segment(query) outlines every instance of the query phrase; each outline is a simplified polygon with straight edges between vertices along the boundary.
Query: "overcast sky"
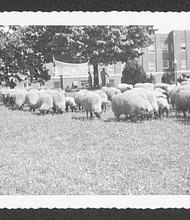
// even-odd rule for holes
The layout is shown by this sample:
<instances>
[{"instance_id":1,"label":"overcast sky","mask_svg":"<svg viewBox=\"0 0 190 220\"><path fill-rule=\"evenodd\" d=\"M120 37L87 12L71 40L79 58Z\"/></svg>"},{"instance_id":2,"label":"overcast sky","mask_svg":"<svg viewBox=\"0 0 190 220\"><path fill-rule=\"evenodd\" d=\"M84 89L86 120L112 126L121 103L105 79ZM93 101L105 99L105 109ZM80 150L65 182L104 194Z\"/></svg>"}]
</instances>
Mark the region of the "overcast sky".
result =
<instances>
[{"instance_id":1,"label":"overcast sky","mask_svg":"<svg viewBox=\"0 0 190 220\"><path fill-rule=\"evenodd\" d=\"M30 25L34 24L41 25L78 25L82 24L91 25L91 24L98 25L127 25L131 24L135 25L140 25L146 24L151 25L155 25L155 28L159 29L157 33L167 33L173 30L190 30L190 12L176 13L178 12L166 12L168 13L160 12L153 13L149 12L104 12L68 12L56 13L58 12L51 13L37 12L39 13L31 12L8 12L6 13L0 13L0 24L5 25L15 24L24 25Z\"/></svg>"}]
</instances>

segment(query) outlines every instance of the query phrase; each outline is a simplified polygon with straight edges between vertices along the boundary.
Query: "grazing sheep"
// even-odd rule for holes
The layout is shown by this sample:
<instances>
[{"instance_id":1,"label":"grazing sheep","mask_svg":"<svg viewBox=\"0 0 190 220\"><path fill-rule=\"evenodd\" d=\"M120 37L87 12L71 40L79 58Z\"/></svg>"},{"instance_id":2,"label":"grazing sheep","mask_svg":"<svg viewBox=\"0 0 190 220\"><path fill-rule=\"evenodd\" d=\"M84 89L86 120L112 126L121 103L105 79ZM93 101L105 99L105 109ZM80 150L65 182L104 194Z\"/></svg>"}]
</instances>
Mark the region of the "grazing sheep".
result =
<instances>
[{"instance_id":1,"label":"grazing sheep","mask_svg":"<svg viewBox=\"0 0 190 220\"><path fill-rule=\"evenodd\" d=\"M158 83L156 84L155 84L154 88L160 88L166 91L168 86L172 86L170 84L164 83Z\"/></svg>"},{"instance_id":2,"label":"grazing sheep","mask_svg":"<svg viewBox=\"0 0 190 220\"><path fill-rule=\"evenodd\" d=\"M77 110L76 104L74 98L72 97L65 97L65 101L66 109L65 107L67 113L68 112L68 108L69 106L72 112L74 111L72 110Z\"/></svg>"},{"instance_id":3,"label":"grazing sheep","mask_svg":"<svg viewBox=\"0 0 190 220\"><path fill-rule=\"evenodd\" d=\"M167 96L164 94L158 91L153 90L152 92L155 96L157 98L162 97L167 99Z\"/></svg>"},{"instance_id":4,"label":"grazing sheep","mask_svg":"<svg viewBox=\"0 0 190 220\"><path fill-rule=\"evenodd\" d=\"M115 87L121 91L121 93L123 93L128 90L131 90L133 87L133 85L124 83L121 83L119 84Z\"/></svg>"},{"instance_id":5,"label":"grazing sheep","mask_svg":"<svg viewBox=\"0 0 190 220\"><path fill-rule=\"evenodd\" d=\"M82 100L84 96L86 93L87 92L89 91L84 89L82 90L81 90L75 93L74 98L75 102L78 106L79 108L79 112L81 110L82 104Z\"/></svg>"},{"instance_id":6,"label":"grazing sheep","mask_svg":"<svg viewBox=\"0 0 190 220\"><path fill-rule=\"evenodd\" d=\"M130 118L133 121L139 118L141 120L142 120L144 116L148 116L152 114L153 113L153 109L145 94L142 92L134 90L129 90L124 93L118 94L113 97L112 102L112 110L115 116L117 121L118 121L121 114L123 114Z\"/></svg>"},{"instance_id":7,"label":"grazing sheep","mask_svg":"<svg viewBox=\"0 0 190 220\"><path fill-rule=\"evenodd\" d=\"M189 85L190 83L190 81L188 79L187 81L183 81L179 84L184 85Z\"/></svg>"},{"instance_id":8,"label":"grazing sheep","mask_svg":"<svg viewBox=\"0 0 190 220\"><path fill-rule=\"evenodd\" d=\"M118 89L113 87L107 87L105 86L100 89L105 92L107 96L109 101L112 101L112 98L117 94L121 93L122 92Z\"/></svg>"},{"instance_id":9,"label":"grazing sheep","mask_svg":"<svg viewBox=\"0 0 190 220\"><path fill-rule=\"evenodd\" d=\"M154 86L154 84L150 83L136 83L134 86L134 88L143 88L149 90L153 90Z\"/></svg>"},{"instance_id":10,"label":"grazing sheep","mask_svg":"<svg viewBox=\"0 0 190 220\"><path fill-rule=\"evenodd\" d=\"M169 104L166 98L160 97L156 99L158 100L157 101L159 109L159 115L160 119L161 117L164 113L165 112L168 118L169 114L170 107L169 109Z\"/></svg>"},{"instance_id":11,"label":"grazing sheep","mask_svg":"<svg viewBox=\"0 0 190 220\"><path fill-rule=\"evenodd\" d=\"M50 111L53 107L53 99L51 95L50 94L49 95L47 91L42 89L42 90L39 91L39 98L37 104L39 107L39 111L40 109L41 114L47 113L51 112Z\"/></svg>"},{"instance_id":12,"label":"grazing sheep","mask_svg":"<svg viewBox=\"0 0 190 220\"><path fill-rule=\"evenodd\" d=\"M90 117L92 120L93 116L93 112L96 116L96 117L100 119L102 111L101 108L102 104L102 100L100 96L100 95L97 94L97 93L90 91L86 93L85 94L82 100L82 106L86 112L87 116L88 119L88 112L90 112Z\"/></svg>"},{"instance_id":13,"label":"grazing sheep","mask_svg":"<svg viewBox=\"0 0 190 220\"><path fill-rule=\"evenodd\" d=\"M190 111L190 90L184 89L183 90L177 91L175 95L175 99L176 111L178 112L182 111L183 113L184 118L186 118L186 112L189 111Z\"/></svg>"},{"instance_id":14,"label":"grazing sheep","mask_svg":"<svg viewBox=\"0 0 190 220\"><path fill-rule=\"evenodd\" d=\"M110 101L109 101L107 96L106 93L101 90L94 90L94 92L98 94L98 96L99 94L102 100L102 107L101 105L102 111L106 111L106 107L109 103L110 105Z\"/></svg>"},{"instance_id":15,"label":"grazing sheep","mask_svg":"<svg viewBox=\"0 0 190 220\"><path fill-rule=\"evenodd\" d=\"M64 92L61 92L57 90L47 89L47 93L50 95L51 95L53 102L53 110L55 114L56 112L62 114L65 110L65 97Z\"/></svg>"},{"instance_id":16,"label":"grazing sheep","mask_svg":"<svg viewBox=\"0 0 190 220\"><path fill-rule=\"evenodd\" d=\"M169 96L170 91L176 87L176 85L170 85L166 88L166 92Z\"/></svg>"},{"instance_id":17,"label":"grazing sheep","mask_svg":"<svg viewBox=\"0 0 190 220\"><path fill-rule=\"evenodd\" d=\"M9 99L8 98L8 94L10 91L10 87L3 87L5 88L1 88L0 92L1 96L2 94L3 104L7 106L8 104Z\"/></svg>"},{"instance_id":18,"label":"grazing sheep","mask_svg":"<svg viewBox=\"0 0 190 220\"><path fill-rule=\"evenodd\" d=\"M133 91L137 91L141 92L145 94L152 107L154 112L154 116L157 116L158 114L158 107L156 95L153 93L153 91L147 89L141 88L134 88Z\"/></svg>"},{"instance_id":19,"label":"grazing sheep","mask_svg":"<svg viewBox=\"0 0 190 220\"><path fill-rule=\"evenodd\" d=\"M168 97L169 95L169 103L173 104L172 105L172 107L174 110L176 97L179 87L180 86L176 86L169 92Z\"/></svg>"},{"instance_id":20,"label":"grazing sheep","mask_svg":"<svg viewBox=\"0 0 190 220\"><path fill-rule=\"evenodd\" d=\"M12 91L10 98L11 96L13 101L13 102L19 110L23 109L25 102L25 100L27 92L25 89L15 89L15 91Z\"/></svg>"},{"instance_id":21,"label":"grazing sheep","mask_svg":"<svg viewBox=\"0 0 190 220\"><path fill-rule=\"evenodd\" d=\"M157 91L161 93L165 93L166 91L164 89L160 88L155 88L154 91Z\"/></svg>"},{"instance_id":22,"label":"grazing sheep","mask_svg":"<svg viewBox=\"0 0 190 220\"><path fill-rule=\"evenodd\" d=\"M30 107L30 111L31 111L33 110L34 112L37 107L37 103L39 99L39 91L36 89L30 89L26 95L25 101L28 106Z\"/></svg>"}]
</instances>

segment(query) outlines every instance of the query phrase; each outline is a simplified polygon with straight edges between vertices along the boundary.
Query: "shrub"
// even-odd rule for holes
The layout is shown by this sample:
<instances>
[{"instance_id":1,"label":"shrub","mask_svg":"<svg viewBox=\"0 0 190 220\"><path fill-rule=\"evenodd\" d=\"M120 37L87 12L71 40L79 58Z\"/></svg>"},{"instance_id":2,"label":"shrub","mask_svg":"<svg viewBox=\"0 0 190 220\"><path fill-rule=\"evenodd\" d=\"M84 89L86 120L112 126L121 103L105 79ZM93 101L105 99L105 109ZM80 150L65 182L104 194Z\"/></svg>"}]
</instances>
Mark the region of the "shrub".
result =
<instances>
[{"instance_id":1,"label":"shrub","mask_svg":"<svg viewBox=\"0 0 190 220\"><path fill-rule=\"evenodd\" d=\"M147 81L148 77L147 77L145 72L142 66L142 65L139 64L137 60L128 60L125 65L124 70L123 68L122 74L121 83L125 83L135 85L133 84L139 83L143 83Z\"/></svg>"}]
</instances>

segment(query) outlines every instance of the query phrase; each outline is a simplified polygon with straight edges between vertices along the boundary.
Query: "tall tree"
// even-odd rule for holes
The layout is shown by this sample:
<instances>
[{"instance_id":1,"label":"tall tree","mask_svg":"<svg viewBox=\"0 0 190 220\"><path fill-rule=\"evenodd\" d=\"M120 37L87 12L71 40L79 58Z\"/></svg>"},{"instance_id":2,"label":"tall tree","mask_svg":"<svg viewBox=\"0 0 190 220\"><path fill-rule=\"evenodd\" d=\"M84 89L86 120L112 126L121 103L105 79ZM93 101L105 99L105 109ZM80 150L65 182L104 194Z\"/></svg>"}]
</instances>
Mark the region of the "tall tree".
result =
<instances>
[{"instance_id":1,"label":"tall tree","mask_svg":"<svg viewBox=\"0 0 190 220\"><path fill-rule=\"evenodd\" d=\"M2 26L0 30L0 54L1 62L0 83L3 84L10 85L11 81L13 81L9 79L18 79L20 82L23 78L23 74L27 78L32 82L42 82L46 81L51 78L48 74L48 70L45 69L45 60L43 56L39 51L40 50L35 50L31 48L31 42L26 40L26 36L27 28L18 26Z\"/></svg>"},{"instance_id":2,"label":"tall tree","mask_svg":"<svg viewBox=\"0 0 190 220\"><path fill-rule=\"evenodd\" d=\"M46 42L46 46L50 48L51 53L53 53L59 58L67 62L84 62L88 60L94 69L94 81L98 84L96 77L98 74L98 64L104 64L106 65L115 63L119 61L123 62L127 62L128 60L136 58L143 54L139 52L139 48L145 47L152 43L149 35L155 32L154 31L153 26L140 26L134 25L136 26L46 26L46 34L49 33L54 34L52 41Z\"/></svg>"}]
</instances>

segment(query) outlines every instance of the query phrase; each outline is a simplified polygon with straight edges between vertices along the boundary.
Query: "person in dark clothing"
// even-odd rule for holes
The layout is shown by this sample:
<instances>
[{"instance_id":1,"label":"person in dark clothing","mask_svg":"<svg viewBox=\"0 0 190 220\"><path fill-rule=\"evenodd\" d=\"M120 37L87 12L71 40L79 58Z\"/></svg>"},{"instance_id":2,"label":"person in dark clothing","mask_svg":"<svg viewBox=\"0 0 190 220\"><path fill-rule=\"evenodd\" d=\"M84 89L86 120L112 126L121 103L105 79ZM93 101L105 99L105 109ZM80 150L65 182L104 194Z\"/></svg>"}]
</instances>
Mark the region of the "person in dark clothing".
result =
<instances>
[{"instance_id":1,"label":"person in dark clothing","mask_svg":"<svg viewBox=\"0 0 190 220\"><path fill-rule=\"evenodd\" d=\"M152 74L151 72L149 80L150 83L155 83L155 78Z\"/></svg>"},{"instance_id":2,"label":"person in dark clothing","mask_svg":"<svg viewBox=\"0 0 190 220\"><path fill-rule=\"evenodd\" d=\"M102 87L106 85L106 76L110 77L109 76L105 71L105 68L103 68L100 74L101 76L102 83Z\"/></svg>"}]
</instances>

